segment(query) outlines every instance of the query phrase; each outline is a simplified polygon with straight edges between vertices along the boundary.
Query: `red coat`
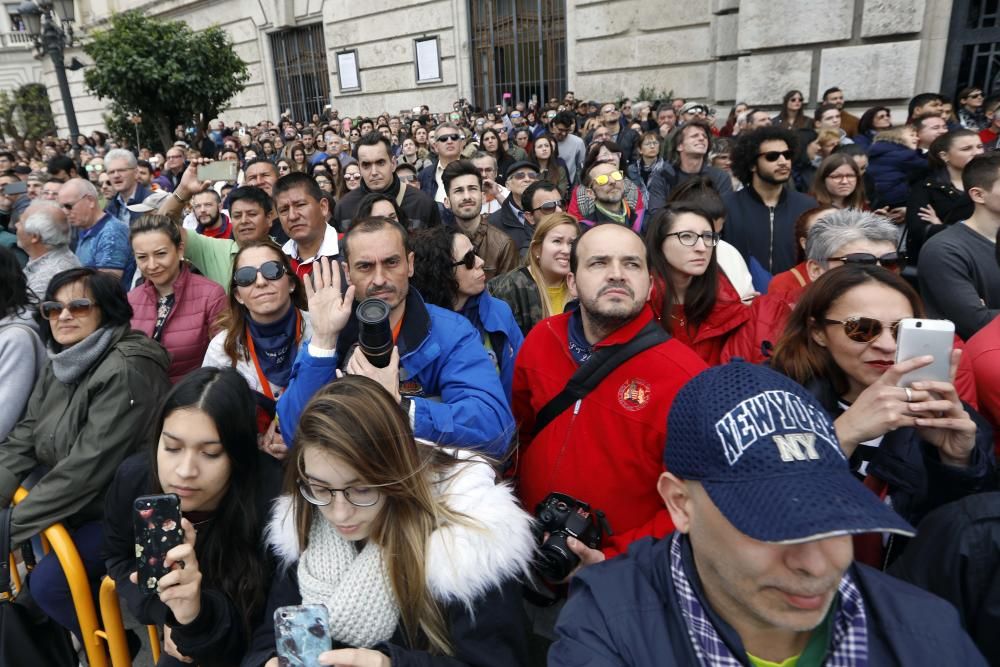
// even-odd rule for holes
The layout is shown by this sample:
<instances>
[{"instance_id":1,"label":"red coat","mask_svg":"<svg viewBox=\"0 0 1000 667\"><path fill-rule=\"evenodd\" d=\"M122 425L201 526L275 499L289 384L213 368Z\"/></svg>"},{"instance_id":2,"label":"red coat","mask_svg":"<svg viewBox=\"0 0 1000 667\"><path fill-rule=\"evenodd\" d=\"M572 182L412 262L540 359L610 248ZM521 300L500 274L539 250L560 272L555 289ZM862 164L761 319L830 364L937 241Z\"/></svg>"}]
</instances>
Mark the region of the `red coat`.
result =
<instances>
[{"instance_id":1,"label":"red coat","mask_svg":"<svg viewBox=\"0 0 1000 667\"><path fill-rule=\"evenodd\" d=\"M811 282L805 260L794 267L773 277L767 288L767 293L783 297L784 300L793 303L798 299L802 292Z\"/></svg>"},{"instance_id":2,"label":"red coat","mask_svg":"<svg viewBox=\"0 0 1000 667\"><path fill-rule=\"evenodd\" d=\"M1000 317L993 320L969 339L965 345L955 380L955 385L961 399L970 404L993 426L995 451L1000 453ZM959 347L957 339L955 347Z\"/></svg>"},{"instance_id":3,"label":"red coat","mask_svg":"<svg viewBox=\"0 0 1000 667\"><path fill-rule=\"evenodd\" d=\"M604 553L610 557L625 550L630 542L648 535L662 537L673 530L673 524L656 490L657 478L663 471L663 452L666 436L667 416L676 392L692 377L707 367L686 345L672 339L632 357L613 372L575 408L565 410L532 439L536 415L548 401L561 391L578 366L568 350L569 312L542 320L528 335L516 359L513 384L513 410L520 427L519 480L518 493L526 509L531 512L552 490L566 493L604 512L615 535L604 542ZM610 335L597 346L615 344L630 340L653 316L648 304L637 318Z\"/></svg>"},{"instance_id":4,"label":"red coat","mask_svg":"<svg viewBox=\"0 0 1000 667\"><path fill-rule=\"evenodd\" d=\"M175 304L165 323L161 336L160 342L170 355L171 363L168 372L171 383L175 383L192 370L201 367L209 342L216 331L214 325L219 313L227 307L227 297L222 287L210 279L194 274L184 265L174 285ZM128 300L133 310L132 327L151 336L156 322L158 294L154 286L146 281L129 292Z\"/></svg>"}]
</instances>

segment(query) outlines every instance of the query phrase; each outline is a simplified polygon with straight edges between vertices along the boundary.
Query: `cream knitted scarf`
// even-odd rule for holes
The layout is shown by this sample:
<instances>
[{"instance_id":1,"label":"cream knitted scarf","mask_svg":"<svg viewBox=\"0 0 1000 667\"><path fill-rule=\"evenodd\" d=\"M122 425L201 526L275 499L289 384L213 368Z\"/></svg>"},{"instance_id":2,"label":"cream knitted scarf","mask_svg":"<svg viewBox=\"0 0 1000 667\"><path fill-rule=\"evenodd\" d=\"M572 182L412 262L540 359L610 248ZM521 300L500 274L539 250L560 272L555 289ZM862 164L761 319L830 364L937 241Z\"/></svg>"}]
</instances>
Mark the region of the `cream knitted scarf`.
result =
<instances>
[{"instance_id":1,"label":"cream knitted scarf","mask_svg":"<svg viewBox=\"0 0 1000 667\"><path fill-rule=\"evenodd\" d=\"M335 529L320 513L316 512L311 526L308 546L300 558L297 571L303 604L325 604L329 611L330 635L335 641L354 647L368 648L391 638L399 622L398 604L391 587L381 548L370 540L359 553L353 543L342 538Z\"/></svg>"}]
</instances>

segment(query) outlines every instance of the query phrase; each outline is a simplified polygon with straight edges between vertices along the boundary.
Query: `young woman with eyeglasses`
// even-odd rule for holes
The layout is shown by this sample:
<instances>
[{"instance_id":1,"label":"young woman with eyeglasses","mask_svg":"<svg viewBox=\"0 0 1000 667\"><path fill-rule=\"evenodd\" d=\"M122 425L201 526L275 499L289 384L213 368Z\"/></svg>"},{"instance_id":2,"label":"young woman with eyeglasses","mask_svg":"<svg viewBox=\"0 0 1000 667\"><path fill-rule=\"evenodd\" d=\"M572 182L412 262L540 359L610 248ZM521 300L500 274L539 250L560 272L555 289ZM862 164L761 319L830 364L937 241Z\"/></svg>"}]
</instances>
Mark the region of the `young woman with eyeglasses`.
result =
<instances>
[{"instance_id":1,"label":"young woman with eyeglasses","mask_svg":"<svg viewBox=\"0 0 1000 667\"><path fill-rule=\"evenodd\" d=\"M202 366L235 368L258 396L258 427L261 448L277 458L283 456L286 450L275 420L275 402L287 386L295 358L302 343L311 339L312 331L304 290L287 257L273 241L252 242L242 247L234 258L233 287L229 295L229 307L218 322L222 331L210 341Z\"/></svg>"},{"instance_id":2,"label":"young woman with eyeglasses","mask_svg":"<svg viewBox=\"0 0 1000 667\"><path fill-rule=\"evenodd\" d=\"M157 423L157 434L142 451L126 460L119 468L104 502L104 557L108 573L133 617L143 623L162 627L165 657L157 664L163 667L187 663L236 666L245 652L253 629L261 622L274 565L267 555L262 533L271 504L281 491L281 469L274 459L258 451L255 424L256 401L245 380L233 369L204 368L194 371L178 383L164 401ZM134 502L139 496L165 493L179 496L185 542L167 551L165 564L172 570L160 579L153 594L144 593L136 577L136 537L133 526Z\"/></svg>"},{"instance_id":3,"label":"young woman with eyeglasses","mask_svg":"<svg viewBox=\"0 0 1000 667\"><path fill-rule=\"evenodd\" d=\"M21 482L39 466L46 469L27 497L11 511L11 545L21 544L54 523L64 523L80 555L92 591L96 594L105 569L101 555L103 500L118 465L151 435L156 412L169 387L167 372L170 357L162 347L130 326L131 309L118 279L91 268L75 268L54 275L38 309L43 323L41 334L50 356L29 398L24 416L0 443L0 496L6 506ZM65 575L54 553L41 558L27 583L33 598L47 615L80 637L79 625Z\"/></svg>"},{"instance_id":4,"label":"young woman with eyeglasses","mask_svg":"<svg viewBox=\"0 0 1000 667\"><path fill-rule=\"evenodd\" d=\"M813 181L811 194L821 206L840 209L849 208L861 210L865 208L867 204L860 170L851 156L839 153L835 153L823 159L818 168Z\"/></svg>"},{"instance_id":5,"label":"young woman with eyeglasses","mask_svg":"<svg viewBox=\"0 0 1000 667\"><path fill-rule=\"evenodd\" d=\"M415 257L414 272L409 283L418 290L426 303L458 312L467 318L478 331L483 344L499 374L509 402L511 397L514 361L523 341L523 336L507 303L486 291L486 277L483 259L477 255L469 238L453 227L441 225L433 228L419 231L411 236L411 246Z\"/></svg>"},{"instance_id":6,"label":"young woman with eyeglasses","mask_svg":"<svg viewBox=\"0 0 1000 667\"><path fill-rule=\"evenodd\" d=\"M191 271L183 256L184 247L179 228L168 217L146 213L130 226L130 242L143 282L128 293L128 299L133 311L131 326L157 341L170 353L171 363L168 374L173 384L189 372L201 366L210 340L216 332L216 321L226 307L226 294L222 287L213 281Z\"/></svg>"},{"instance_id":7,"label":"young woman with eyeglasses","mask_svg":"<svg viewBox=\"0 0 1000 667\"><path fill-rule=\"evenodd\" d=\"M906 388L897 385L903 374L932 363L926 355L895 364L897 326L901 319L925 316L919 297L903 278L878 266L850 264L827 271L806 289L801 296L771 357L772 367L794 379L813 393L832 417L840 445L855 473L875 492L890 499L893 507L914 526L933 507L991 486L993 466L989 456L992 445L981 417L961 403L952 382L961 352L952 352L950 381L916 383ZM881 538L856 550L857 556L867 563L885 564L898 553L890 540L888 554L881 554Z\"/></svg>"},{"instance_id":8,"label":"young woman with eyeglasses","mask_svg":"<svg viewBox=\"0 0 1000 667\"><path fill-rule=\"evenodd\" d=\"M682 201L673 203L656 215L650 223L645 238L653 281L653 290L650 300L654 313L664 330L691 348L709 365L718 365L721 361L724 345L730 336L751 318L751 311L719 268L715 250L721 239L708 216L700 209Z\"/></svg>"},{"instance_id":9,"label":"young woman with eyeglasses","mask_svg":"<svg viewBox=\"0 0 1000 667\"><path fill-rule=\"evenodd\" d=\"M813 123L805 114L803 110L805 105L804 96L801 91L795 90L790 90L783 96L781 110L778 115L772 118L772 126L790 130L796 130L811 127Z\"/></svg>"},{"instance_id":10,"label":"young woman with eyeglasses","mask_svg":"<svg viewBox=\"0 0 1000 667\"><path fill-rule=\"evenodd\" d=\"M508 486L497 484L492 465L471 452L458 452L415 440L407 416L387 392L373 380L353 374L321 388L306 407L299 422L295 449L286 469L285 494L275 505L268 532L280 573L271 590L266 618L259 627L244 665L278 666L270 611L283 605L319 604L327 607L333 648L319 657L323 664L380 666L399 665L507 667L528 664L526 623L520 589L534 550L530 518L518 505Z\"/></svg>"}]
</instances>

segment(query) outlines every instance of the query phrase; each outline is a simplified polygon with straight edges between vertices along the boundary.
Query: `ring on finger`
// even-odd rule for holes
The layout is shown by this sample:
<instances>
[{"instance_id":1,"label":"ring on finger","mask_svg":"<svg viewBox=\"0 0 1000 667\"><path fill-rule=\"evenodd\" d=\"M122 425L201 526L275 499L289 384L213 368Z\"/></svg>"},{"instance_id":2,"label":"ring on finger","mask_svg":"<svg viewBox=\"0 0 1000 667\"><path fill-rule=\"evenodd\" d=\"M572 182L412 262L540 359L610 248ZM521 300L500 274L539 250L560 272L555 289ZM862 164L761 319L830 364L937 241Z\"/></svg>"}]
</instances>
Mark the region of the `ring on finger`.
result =
<instances>
[{"instance_id":1,"label":"ring on finger","mask_svg":"<svg viewBox=\"0 0 1000 667\"><path fill-rule=\"evenodd\" d=\"M908 387L903 387L906 396L906 400L907 402L911 402L913 401L913 397L912 390Z\"/></svg>"}]
</instances>

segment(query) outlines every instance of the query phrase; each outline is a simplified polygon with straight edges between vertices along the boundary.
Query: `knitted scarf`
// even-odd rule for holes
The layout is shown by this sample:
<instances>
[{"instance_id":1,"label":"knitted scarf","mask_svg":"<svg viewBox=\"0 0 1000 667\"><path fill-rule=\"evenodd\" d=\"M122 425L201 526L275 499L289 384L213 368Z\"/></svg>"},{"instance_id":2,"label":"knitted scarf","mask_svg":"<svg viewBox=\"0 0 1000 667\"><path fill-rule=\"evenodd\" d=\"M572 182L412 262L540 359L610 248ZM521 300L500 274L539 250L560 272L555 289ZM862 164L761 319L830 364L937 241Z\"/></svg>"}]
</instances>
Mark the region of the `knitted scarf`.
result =
<instances>
[{"instance_id":1,"label":"knitted scarf","mask_svg":"<svg viewBox=\"0 0 1000 667\"><path fill-rule=\"evenodd\" d=\"M303 604L325 604L329 610L330 635L335 641L353 647L367 648L391 638L399 622L399 610L388 576L381 549L369 540L361 552L357 552L353 543L342 538L325 518L317 512L312 522L308 546L300 558L297 571Z\"/></svg>"},{"instance_id":2,"label":"knitted scarf","mask_svg":"<svg viewBox=\"0 0 1000 667\"><path fill-rule=\"evenodd\" d=\"M54 374L59 381L65 384L74 383L91 368L94 363L103 355L114 339L120 332L121 328L102 327L75 344L57 353L49 349L48 354Z\"/></svg>"}]
</instances>

